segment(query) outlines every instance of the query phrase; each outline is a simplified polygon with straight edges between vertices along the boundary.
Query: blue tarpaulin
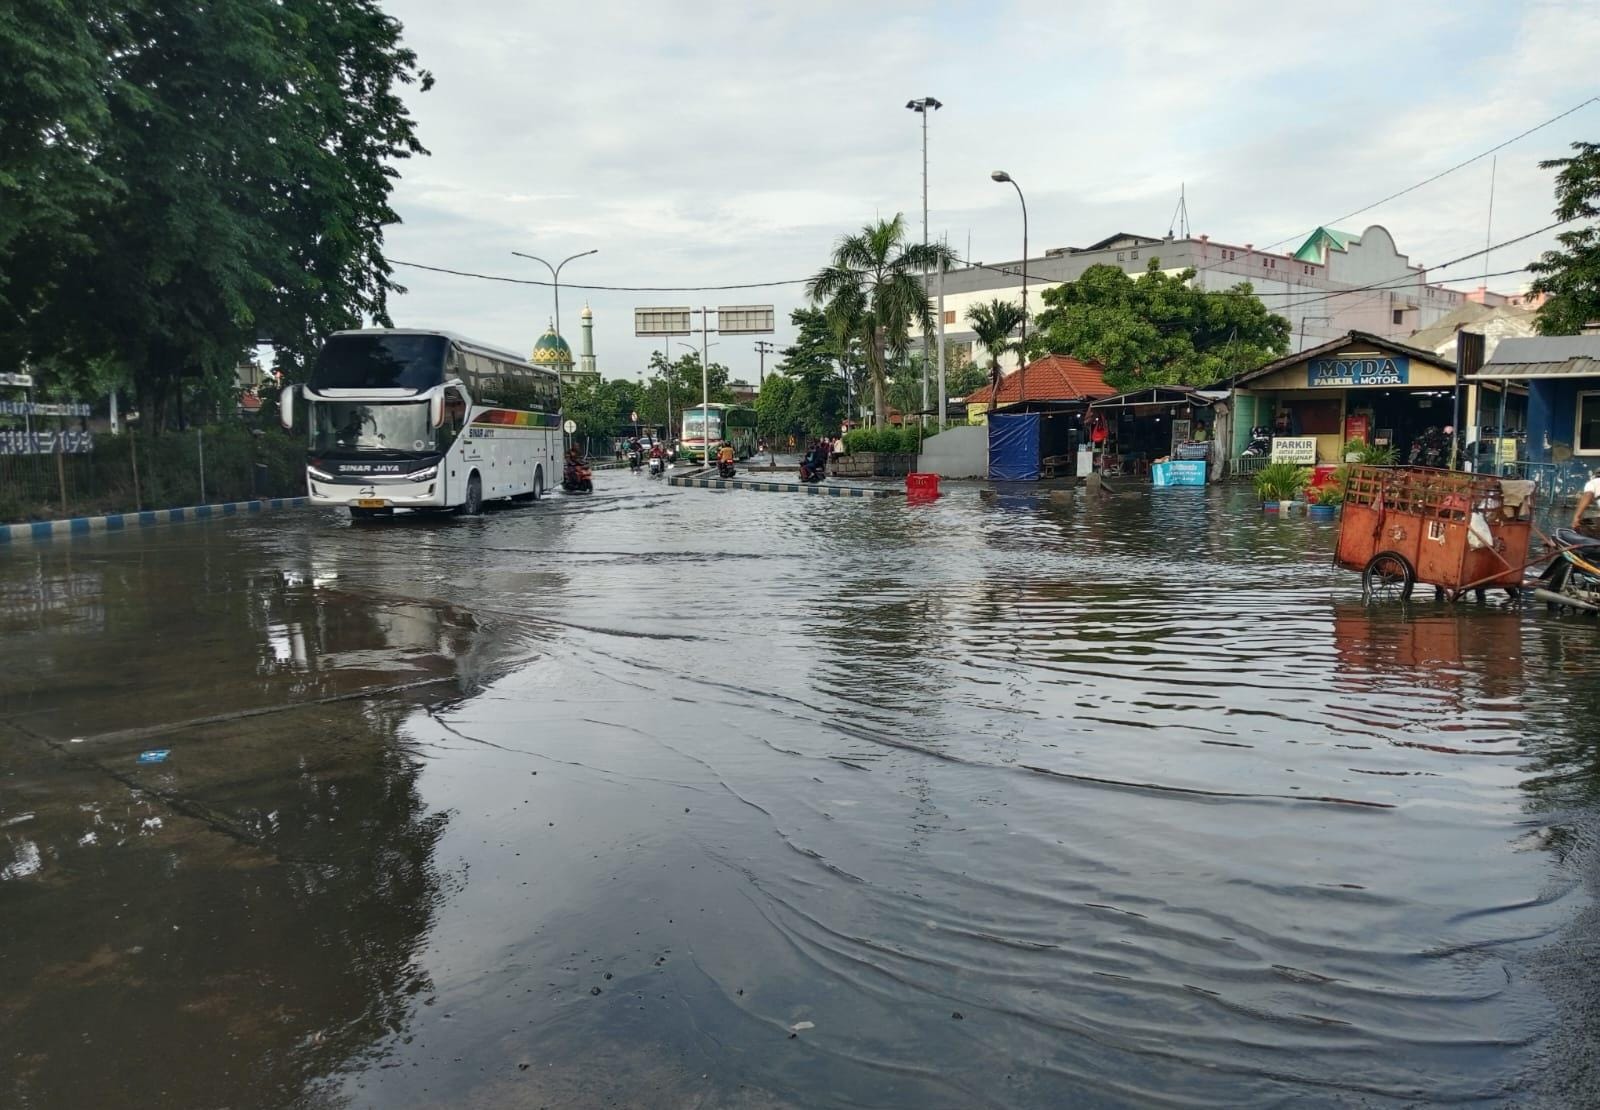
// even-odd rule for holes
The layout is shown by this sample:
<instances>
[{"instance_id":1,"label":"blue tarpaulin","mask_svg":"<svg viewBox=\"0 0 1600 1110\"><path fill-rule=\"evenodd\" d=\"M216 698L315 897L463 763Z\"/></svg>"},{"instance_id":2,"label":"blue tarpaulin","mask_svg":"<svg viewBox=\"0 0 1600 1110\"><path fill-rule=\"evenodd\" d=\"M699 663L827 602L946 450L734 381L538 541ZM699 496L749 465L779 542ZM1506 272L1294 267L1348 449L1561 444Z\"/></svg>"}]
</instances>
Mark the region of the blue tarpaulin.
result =
<instances>
[{"instance_id":1,"label":"blue tarpaulin","mask_svg":"<svg viewBox=\"0 0 1600 1110\"><path fill-rule=\"evenodd\" d=\"M1040 418L1038 414L1017 414L1009 415L993 414L988 417L989 435L989 479L997 481L1031 481L1040 478Z\"/></svg>"}]
</instances>

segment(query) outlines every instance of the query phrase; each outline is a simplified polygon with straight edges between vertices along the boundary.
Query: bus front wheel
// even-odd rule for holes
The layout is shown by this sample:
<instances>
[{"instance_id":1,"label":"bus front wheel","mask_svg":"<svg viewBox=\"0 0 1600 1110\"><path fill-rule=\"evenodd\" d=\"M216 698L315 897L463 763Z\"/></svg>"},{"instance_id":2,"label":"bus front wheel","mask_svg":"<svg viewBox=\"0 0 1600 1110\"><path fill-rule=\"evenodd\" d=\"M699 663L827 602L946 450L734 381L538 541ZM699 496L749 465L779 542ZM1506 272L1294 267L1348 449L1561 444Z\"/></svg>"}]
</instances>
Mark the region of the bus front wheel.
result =
<instances>
[{"instance_id":1,"label":"bus front wheel","mask_svg":"<svg viewBox=\"0 0 1600 1110\"><path fill-rule=\"evenodd\" d=\"M481 478L477 472L473 472L469 478L465 500L460 510L463 515L476 516L480 514L482 509L482 495Z\"/></svg>"}]
</instances>

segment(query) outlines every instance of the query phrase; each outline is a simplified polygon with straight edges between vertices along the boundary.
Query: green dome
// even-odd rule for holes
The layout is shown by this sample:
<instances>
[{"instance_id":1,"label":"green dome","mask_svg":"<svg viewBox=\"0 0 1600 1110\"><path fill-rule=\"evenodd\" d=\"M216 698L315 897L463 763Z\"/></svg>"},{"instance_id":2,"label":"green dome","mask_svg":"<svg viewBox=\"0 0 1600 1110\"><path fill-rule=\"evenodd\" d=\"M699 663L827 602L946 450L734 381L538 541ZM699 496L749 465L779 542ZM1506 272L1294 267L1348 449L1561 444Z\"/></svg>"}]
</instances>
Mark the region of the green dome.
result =
<instances>
[{"instance_id":1,"label":"green dome","mask_svg":"<svg viewBox=\"0 0 1600 1110\"><path fill-rule=\"evenodd\" d=\"M570 366L574 363L568 343L556 333L553 325L537 340L529 360L536 365L553 367Z\"/></svg>"}]
</instances>

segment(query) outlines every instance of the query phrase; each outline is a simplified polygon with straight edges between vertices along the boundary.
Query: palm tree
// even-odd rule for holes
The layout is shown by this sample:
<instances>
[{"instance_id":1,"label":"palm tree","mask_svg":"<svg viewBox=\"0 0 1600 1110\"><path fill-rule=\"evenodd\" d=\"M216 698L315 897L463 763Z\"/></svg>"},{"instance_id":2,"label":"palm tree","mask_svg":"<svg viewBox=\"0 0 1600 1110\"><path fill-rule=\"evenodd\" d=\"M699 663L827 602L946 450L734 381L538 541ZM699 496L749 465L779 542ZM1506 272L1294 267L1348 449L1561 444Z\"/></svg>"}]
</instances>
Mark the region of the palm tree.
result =
<instances>
[{"instance_id":1,"label":"palm tree","mask_svg":"<svg viewBox=\"0 0 1600 1110\"><path fill-rule=\"evenodd\" d=\"M888 423L887 382L888 354L905 354L910 324L918 323L925 331L933 327L933 315L919 273L953 262L953 255L944 245L907 243L902 213L891 220L865 225L859 233L843 237L836 243L830 263L807 283L806 293L815 303L825 303L836 318L853 321L861 339L873 387L876 421L881 425Z\"/></svg>"},{"instance_id":2,"label":"palm tree","mask_svg":"<svg viewBox=\"0 0 1600 1110\"><path fill-rule=\"evenodd\" d=\"M1017 352L1022 357L1019 342L1011 338L1023 322L1023 313L1020 305L997 298L989 302L976 304L968 309L966 318L972 330L989 355L990 365L991 394L988 409L992 413L995 409L999 390L1000 376L999 360L1007 353Z\"/></svg>"}]
</instances>

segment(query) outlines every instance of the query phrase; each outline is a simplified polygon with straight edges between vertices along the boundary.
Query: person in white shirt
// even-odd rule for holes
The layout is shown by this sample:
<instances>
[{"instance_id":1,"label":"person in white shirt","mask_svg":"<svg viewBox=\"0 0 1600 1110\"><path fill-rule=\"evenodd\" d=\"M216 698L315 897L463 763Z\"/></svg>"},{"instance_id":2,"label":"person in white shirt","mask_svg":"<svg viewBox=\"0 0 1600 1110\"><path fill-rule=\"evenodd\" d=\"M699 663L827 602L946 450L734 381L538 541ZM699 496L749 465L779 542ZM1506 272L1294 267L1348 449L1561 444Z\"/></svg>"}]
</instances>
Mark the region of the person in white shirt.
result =
<instances>
[{"instance_id":1,"label":"person in white shirt","mask_svg":"<svg viewBox=\"0 0 1600 1110\"><path fill-rule=\"evenodd\" d=\"M1585 532L1590 535L1600 536L1600 528L1592 521L1585 527L1585 514L1600 494L1600 472L1597 472L1585 485L1574 512L1571 523L1572 529Z\"/></svg>"}]
</instances>

